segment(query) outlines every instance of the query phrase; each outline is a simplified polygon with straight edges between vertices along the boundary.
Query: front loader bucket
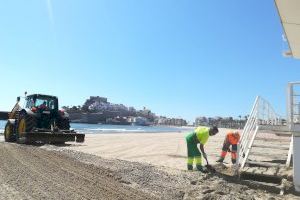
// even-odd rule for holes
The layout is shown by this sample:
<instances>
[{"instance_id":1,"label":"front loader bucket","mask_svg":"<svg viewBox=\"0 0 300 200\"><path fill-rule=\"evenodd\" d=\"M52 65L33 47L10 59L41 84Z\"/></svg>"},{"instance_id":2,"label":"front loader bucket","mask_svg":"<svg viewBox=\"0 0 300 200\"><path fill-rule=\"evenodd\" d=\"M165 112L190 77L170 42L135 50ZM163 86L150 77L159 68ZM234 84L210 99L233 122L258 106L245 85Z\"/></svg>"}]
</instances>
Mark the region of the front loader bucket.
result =
<instances>
[{"instance_id":1,"label":"front loader bucket","mask_svg":"<svg viewBox=\"0 0 300 200\"><path fill-rule=\"evenodd\" d=\"M84 142L85 134L73 133L61 133L43 132L33 132L31 133L26 133L25 138L26 136L26 142L37 142L37 141L45 143L52 143L59 142L57 143L66 142L73 142L75 141L79 143L83 143Z\"/></svg>"}]
</instances>

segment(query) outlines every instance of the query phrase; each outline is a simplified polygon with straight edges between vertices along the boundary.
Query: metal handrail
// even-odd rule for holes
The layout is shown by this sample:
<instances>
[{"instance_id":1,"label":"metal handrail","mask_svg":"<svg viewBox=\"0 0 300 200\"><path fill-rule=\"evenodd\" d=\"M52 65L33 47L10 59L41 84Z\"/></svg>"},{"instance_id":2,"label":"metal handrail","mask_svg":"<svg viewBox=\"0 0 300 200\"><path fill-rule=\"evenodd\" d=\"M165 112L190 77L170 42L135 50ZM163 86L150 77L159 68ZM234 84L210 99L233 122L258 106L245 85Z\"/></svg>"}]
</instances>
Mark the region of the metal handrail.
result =
<instances>
[{"instance_id":1,"label":"metal handrail","mask_svg":"<svg viewBox=\"0 0 300 200\"><path fill-rule=\"evenodd\" d=\"M238 149L238 163L240 170L244 167L247 160L253 144L254 140L259 129L259 125L282 125L282 119L274 110L270 103L261 97L257 96L254 103L248 119L243 130L241 138L239 142Z\"/></svg>"}]
</instances>

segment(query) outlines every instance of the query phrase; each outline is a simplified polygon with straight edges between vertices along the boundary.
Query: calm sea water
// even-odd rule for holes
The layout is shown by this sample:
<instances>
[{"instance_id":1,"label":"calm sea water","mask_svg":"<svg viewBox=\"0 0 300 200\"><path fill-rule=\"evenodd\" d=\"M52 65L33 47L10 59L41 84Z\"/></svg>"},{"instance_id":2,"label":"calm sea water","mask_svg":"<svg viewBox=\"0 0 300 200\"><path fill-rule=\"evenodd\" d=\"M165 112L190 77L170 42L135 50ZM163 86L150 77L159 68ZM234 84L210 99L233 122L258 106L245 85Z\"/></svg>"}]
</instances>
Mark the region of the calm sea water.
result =
<instances>
[{"instance_id":1,"label":"calm sea water","mask_svg":"<svg viewBox=\"0 0 300 200\"><path fill-rule=\"evenodd\" d=\"M71 128L75 129L77 132L86 133L96 134L107 133L120 133L133 132L140 133L171 132L187 132L193 129L189 128L174 127L156 126L141 126L121 125L114 125L94 124L87 124L75 123L71 123ZM6 121L2 120L0 120L0 133L3 133L5 127Z\"/></svg>"}]
</instances>

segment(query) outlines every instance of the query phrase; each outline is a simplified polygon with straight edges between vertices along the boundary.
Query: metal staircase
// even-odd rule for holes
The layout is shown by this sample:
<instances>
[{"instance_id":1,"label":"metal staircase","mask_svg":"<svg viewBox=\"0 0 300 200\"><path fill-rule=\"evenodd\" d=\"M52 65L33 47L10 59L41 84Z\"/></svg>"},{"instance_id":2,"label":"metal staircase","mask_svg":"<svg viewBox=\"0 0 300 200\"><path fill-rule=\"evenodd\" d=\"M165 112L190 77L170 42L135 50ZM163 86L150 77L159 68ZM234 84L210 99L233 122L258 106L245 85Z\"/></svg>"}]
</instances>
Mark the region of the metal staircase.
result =
<instances>
[{"instance_id":1,"label":"metal staircase","mask_svg":"<svg viewBox=\"0 0 300 200\"><path fill-rule=\"evenodd\" d=\"M268 182L268 184L276 184L280 189L280 185L283 179L291 179L292 174L290 170L293 144L293 140L291 136L291 132L285 120L276 114L269 102L258 96L256 99L243 131L238 148L238 169L241 178L246 179L259 180L262 182Z\"/></svg>"}]
</instances>

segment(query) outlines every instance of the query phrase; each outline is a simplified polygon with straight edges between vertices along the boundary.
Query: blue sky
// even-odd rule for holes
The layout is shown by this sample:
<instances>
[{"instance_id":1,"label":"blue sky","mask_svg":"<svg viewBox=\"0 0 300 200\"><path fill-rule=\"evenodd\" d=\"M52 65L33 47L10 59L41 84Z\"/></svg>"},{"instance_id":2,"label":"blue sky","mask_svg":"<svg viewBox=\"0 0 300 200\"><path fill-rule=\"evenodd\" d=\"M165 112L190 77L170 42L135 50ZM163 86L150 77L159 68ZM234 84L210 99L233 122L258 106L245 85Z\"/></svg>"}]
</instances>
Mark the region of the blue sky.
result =
<instances>
[{"instance_id":1,"label":"blue sky","mask_svg":"<svg viewBox=\"0 0 300 200\"><path fill-rule=\"evenodd\" d=\"M145 106L158 114L173 117L182 117L192 121L197 116L235 116L248 114L256 95L260 95L269 100L280 114L285 115L285 91L287 82L299 80L300 70L300 61L283 57L282 52L288 47L282 39L283 30L273 1L246 1L234 0L230 1L166 0L85 0L38 0L12 1L1 1L0 14L0 77L0 110L10 110L17 96L22 95L26 90L30 93L44 93L59 96L61 105L80 105L91 95L107 96L109 101L139 108Z\"/></svg>"}]
</instances>

